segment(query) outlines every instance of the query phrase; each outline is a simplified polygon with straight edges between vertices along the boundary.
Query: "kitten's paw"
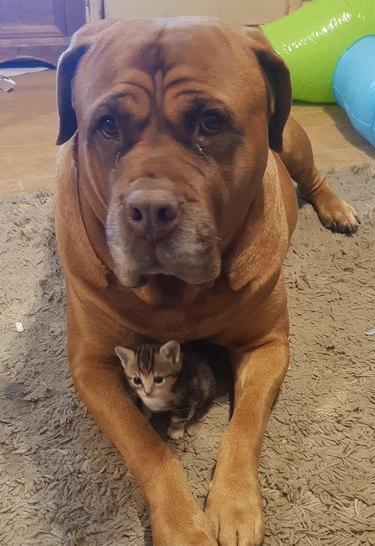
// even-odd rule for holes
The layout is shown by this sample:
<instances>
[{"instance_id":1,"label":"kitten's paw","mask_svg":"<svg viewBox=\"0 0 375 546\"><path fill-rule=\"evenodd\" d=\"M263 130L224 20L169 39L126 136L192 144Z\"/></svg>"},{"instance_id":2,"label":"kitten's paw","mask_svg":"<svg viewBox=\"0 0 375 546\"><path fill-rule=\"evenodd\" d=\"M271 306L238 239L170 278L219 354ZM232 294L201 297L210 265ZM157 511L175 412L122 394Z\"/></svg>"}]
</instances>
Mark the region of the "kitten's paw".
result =
<instances>
[{"instance_id":1,"label":"kitten's paw","mask_svg":"<svg viewBox=\"0 0 375 546\"><path fill-rule=\"evenodd\" d=\"M168 431L167 429L167 434L171 439L176 440L177 440L183 437L184 435L184 428L174 428L173 426L169 426Z\"/></svg>"}]
</instances>

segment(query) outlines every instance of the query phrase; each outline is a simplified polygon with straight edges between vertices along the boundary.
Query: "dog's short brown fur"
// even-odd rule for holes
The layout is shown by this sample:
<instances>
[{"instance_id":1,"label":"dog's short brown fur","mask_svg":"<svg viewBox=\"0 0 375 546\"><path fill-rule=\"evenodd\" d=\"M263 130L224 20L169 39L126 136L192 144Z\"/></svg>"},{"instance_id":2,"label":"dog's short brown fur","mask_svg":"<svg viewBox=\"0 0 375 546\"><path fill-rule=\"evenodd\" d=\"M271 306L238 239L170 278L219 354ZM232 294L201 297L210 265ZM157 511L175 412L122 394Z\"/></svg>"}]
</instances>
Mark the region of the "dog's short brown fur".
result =
<instances>
[{"instance_id":1,"label":"dog's short brown fur","mask_svg":"<svg viewBox=\"0 0 375 546\"><path fill-rule=\"evenodd\" d=\"M288 69L259 33L237 30L211 19L183 18L171 20L127 20L87 25L77 33L59 65L58 88L60 127L59 185L56 203L56 224L59 252L65 272L68 307L68 354L75 385L99 426L119 449L128 468L140 486L150 509L154 546L251 546L262 543L264 531L261 499L257 475L258 459L270 408L288 367L288 317L282 265L297 218L297 204L291 176L298 182L302 194L313 204L323 224L338 231L355 232L358 223L353 209L333 193L326 179L316 171L307 135L290 117L291 91ZM163 342L173 338L180 342L204 338L225 346L230 350L235 386L235 409L222 440L204 514L194 502L179 462L128 398L114 350L116 345L134 346L144 340Z\"/></svg>"}]
</instances>

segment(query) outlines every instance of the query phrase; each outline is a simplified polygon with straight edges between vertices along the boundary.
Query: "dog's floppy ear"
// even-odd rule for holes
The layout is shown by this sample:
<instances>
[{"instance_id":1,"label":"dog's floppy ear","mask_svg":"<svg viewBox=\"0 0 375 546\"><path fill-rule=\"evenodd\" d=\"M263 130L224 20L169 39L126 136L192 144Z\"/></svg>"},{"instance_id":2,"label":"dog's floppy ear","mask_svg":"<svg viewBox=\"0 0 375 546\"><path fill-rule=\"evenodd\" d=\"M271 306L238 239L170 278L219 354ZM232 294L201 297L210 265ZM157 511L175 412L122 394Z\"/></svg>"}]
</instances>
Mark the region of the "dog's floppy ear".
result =
<instances>
[{"instance_id":1,"label":"dog's floppy ear","mask_svg":"<svg viewBox=\"0 0 375 546\"><path fill-rule=\"evenodd\" d=\"M72 137L76 131L77 127L77 122L73 104L72 89L72 84L75 73L82 58L100 32L116 21L107 19L105 20L85 25L74 34L72 41L69 47L62 55L59 60L57 71L57 99L59 119L59 130L56 143L59 145L64 143Z\"/></svg>"},{"instance_id":2,"label":"dog's floppy ear","mask_svg":"<svg viewBox=\"0 0 375 546\"><path fill-rule=\"evenodd\" d=\"M57 75L57 99L59 119L59 130L56 142L57 145L63 144L73 136L77 128L77 124L76 115L73 107L72 98L72 81L81 58L88 48L88 43L77 47L71 47L63 53L59 60Z\"/></svg>"},{"instance_id":3,"label":"dog's floppy ear","mask_svg":"<svg viewBox=\"0 0 375 546\"><path fill-rule=\"evenodd\" d=\"M286 65L279 55L274 51L271 45L261 32L256 29L246 29L244 32L251 45L253 51L264 74L269 92L270 101L269 114L269 145L271 149L277 152L282 152L282 138L284 127L289 116L290 112L292 97L292 92L290 74Z\"/></svg>"}]
</instances>

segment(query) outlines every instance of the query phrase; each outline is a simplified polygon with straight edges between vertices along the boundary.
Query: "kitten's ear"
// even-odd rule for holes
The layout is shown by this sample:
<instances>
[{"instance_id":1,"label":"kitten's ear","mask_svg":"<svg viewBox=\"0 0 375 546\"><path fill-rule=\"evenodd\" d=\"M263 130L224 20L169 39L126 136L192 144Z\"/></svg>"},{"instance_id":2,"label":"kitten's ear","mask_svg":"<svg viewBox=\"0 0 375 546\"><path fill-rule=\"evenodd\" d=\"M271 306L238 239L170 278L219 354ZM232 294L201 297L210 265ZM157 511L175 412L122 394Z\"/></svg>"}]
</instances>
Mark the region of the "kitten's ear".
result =
<instances>
[{"instance_id":1,"label":"kitten's ear","mask_svg":"<svg viewBox=\"0 0 375 546\"><path fill-rule=\"evenodd\" d=\"M134 352L131 350L124 347L118 346L114 348L117 355L120 359L123 366L125 368L128 366L134 357Z\"/></svg>"},{"instance_id":2,"label":"kitten's ear","mask_svg":"<svg viewBox=\"0 0 375 546\"><path fill-rule=\"evenodd\" d=\"M181 368L181 361L180 357L181 351L180 344L175 341L169 341L161 347L159 352L161 357L171 363L178 372Z\"/></svg>"}]
</instances>

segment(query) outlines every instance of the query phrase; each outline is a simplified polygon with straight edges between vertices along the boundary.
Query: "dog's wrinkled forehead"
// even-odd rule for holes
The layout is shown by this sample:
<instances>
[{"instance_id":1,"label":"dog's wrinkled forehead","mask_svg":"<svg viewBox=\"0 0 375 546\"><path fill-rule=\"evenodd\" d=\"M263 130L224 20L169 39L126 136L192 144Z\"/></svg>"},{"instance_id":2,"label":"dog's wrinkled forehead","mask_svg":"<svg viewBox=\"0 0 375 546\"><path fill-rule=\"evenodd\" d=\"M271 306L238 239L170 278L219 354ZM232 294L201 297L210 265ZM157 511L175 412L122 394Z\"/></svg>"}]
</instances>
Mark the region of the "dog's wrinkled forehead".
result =
<instances>
[{"instance_id":1,"label":"dog's wrinkled forehead","mask_svg":"<svg viewBox=\"0 0 375 546\"><path fill-rule=\"evenodd\" d=\"M82 60L75 83L80 95L86 99L105 93L109 87L123 83L129 77L142 77L140 72L151 79L159 72L166 78L170 72L175 79L192 79L197 84L204 83L205 87L225 91L236 96L241 85L241 80L248 82L249 53L240 35L235 33L231 28L219 23L199 24L183 19L175 20L123 21L116 23L104 31L98 34ZM88 75L90 79L90 86L86 85Z\"/></svg>"}]
</instances>

